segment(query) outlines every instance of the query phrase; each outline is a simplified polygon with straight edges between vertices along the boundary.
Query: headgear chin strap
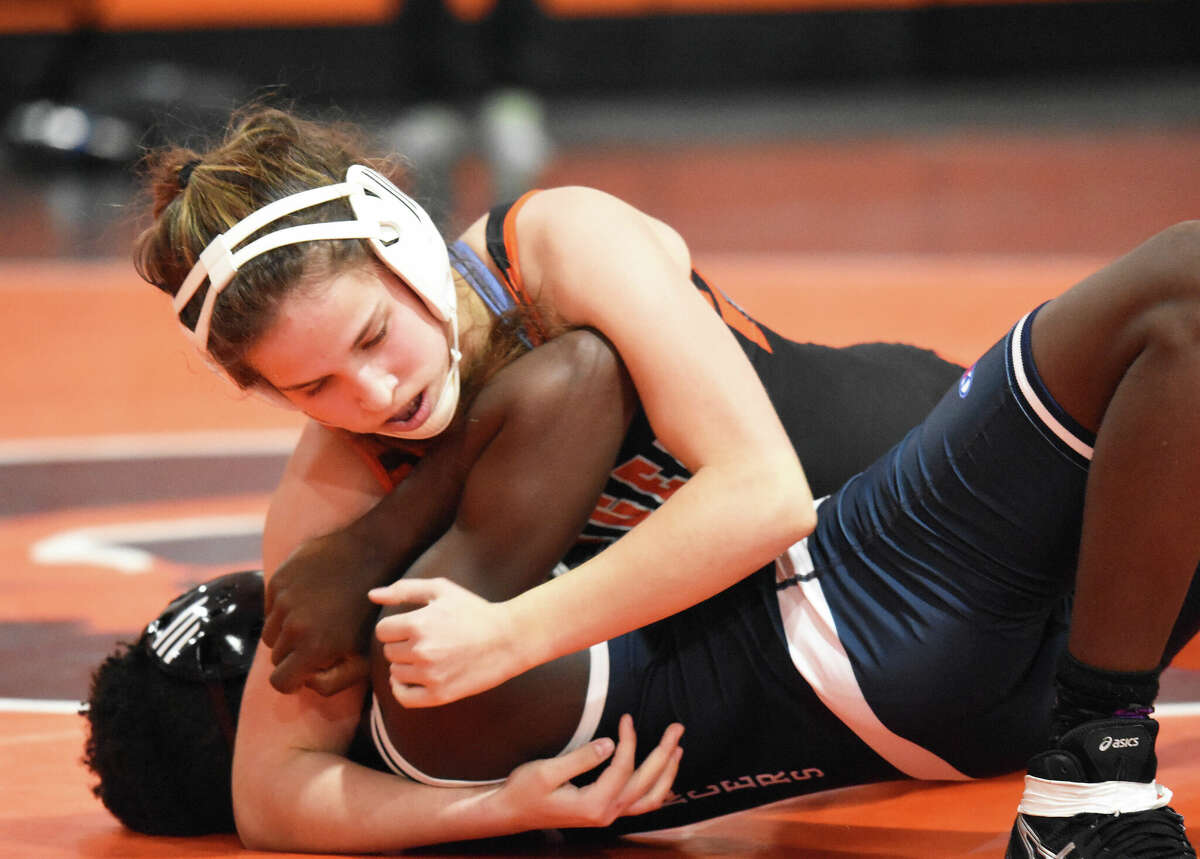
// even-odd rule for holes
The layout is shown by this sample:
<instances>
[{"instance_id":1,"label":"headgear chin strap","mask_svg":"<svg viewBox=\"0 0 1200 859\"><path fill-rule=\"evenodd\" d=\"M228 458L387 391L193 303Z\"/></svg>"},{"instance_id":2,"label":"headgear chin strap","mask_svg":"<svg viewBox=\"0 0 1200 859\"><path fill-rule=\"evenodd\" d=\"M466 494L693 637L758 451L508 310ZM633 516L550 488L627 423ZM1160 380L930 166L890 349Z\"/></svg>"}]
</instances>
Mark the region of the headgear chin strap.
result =
<instances>
[{"instance_id":1,"label":"headgear chin strap","mask_svg":"<svg viewBox=\"0 0 1200 859\"><path fill-rule=\"evenodd\" d=\"M457 406L460 386L456 291L444 239L422 207L380 174L360 164L349 167L344 182L296 193L262 207L210 241L172 300L177 318L207 280L208 287L194 328L180 320L185 335L212 364L208 350L209 330L215 300L247 262L270 250L304 242L349 239L367 239L377 257L420 297L432 314L444 325L450 356L450 366L438 400L426 421L413 431L386 433L400 438L421 439L437 435L449 425ZM247 238L283 217L313 206L344 198L349 200L355 220L298 225L275 230L243 246ZM295 408L283 395L272 389L255 389L273 403Z\"/></svg>"}]
</instances>

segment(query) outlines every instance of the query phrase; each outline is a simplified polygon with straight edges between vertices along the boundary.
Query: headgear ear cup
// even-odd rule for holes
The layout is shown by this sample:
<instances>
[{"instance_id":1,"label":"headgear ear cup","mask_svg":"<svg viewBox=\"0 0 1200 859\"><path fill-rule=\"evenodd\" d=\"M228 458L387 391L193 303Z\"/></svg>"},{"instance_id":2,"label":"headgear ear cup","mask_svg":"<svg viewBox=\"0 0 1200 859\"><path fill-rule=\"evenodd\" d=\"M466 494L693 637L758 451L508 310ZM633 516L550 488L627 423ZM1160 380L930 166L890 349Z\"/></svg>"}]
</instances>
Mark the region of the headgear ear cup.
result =
<instances>
[{"instance_id":1,"label":"headgear ear cup","mask_svg":"<svg viewBox=\"0 0 1200 859\"><path fill-rule=\"evenodd\" d=\"M434 316L443 322L450 351L450 368L438 398L428 418L414 431L396 435L416 439L432 437L443 431L453 418L460 392L459 364L461 360L458 340L456 291L445 242L425 210L380 174L362 165L352 165L347 172L347 183L360 185L361 191L348 196L357 220L380 225L379 235L369 239L376 256L420 297Z\"/></svg>"},{"instance_id":2,"label":"headgear ear cup","mask_svg":"<svg viewBox=\"0 0 1200 859\"><path fill-rule=\"evenodd\" d=\"M262 207L210 241L172 300L177 319L207 279L208 287L194 328L179 321L188 339L213 363L207 347L211 314L218 297L236 275L242 265L261 254L286 245L312 241L365 238L378 258L420 297L432 314L444 325L451 362L437 402L425 422L413 431L391 433L399 437L419 439L437 435L450 423L458 403L460 351L458 345L457 306L453 276L444 240L424 209L384 177L361 164L349 167L345 182L299 192ZM279 229L243 246L246 239L286 215L340 198L348 198L355 220L300 225ZM255 390L271 403L295 408L286 398L272 389Z\"/></svg>"},{"instance_id":3,"label":"headgear ear cup","mask_svg":"<svg viewBox=\"0 0 1200 859\"><path fill-rule=\"evenodd\" d=\"M368 240L378 257L419 295L437 319L444 322L455 321L457 300L445 242L428 215L415 201L378 173L361 165L353 165L347 170L346 183L360 186L361 191L347 195L357 220L380 225L379 234Z\"/></svg>"}]
</instances>

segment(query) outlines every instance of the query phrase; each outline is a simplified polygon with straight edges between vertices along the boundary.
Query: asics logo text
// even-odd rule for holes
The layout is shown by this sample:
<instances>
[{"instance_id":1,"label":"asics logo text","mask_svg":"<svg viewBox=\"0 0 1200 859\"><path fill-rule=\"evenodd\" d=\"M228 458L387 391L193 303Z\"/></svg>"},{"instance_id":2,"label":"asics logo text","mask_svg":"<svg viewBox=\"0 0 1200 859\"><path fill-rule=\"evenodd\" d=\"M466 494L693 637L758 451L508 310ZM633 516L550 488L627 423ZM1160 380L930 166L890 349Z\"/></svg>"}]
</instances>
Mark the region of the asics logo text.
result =
<instances>
[{"instance_id":1,"label":"asics logo text","mask_svg":"<svg viewBox=\"0 0 1200 859\"><path fill-rule=\"evenodd\" d=\"M1105 737L1100 743L1098 749L1103 752L1111 749L1133 748L1139 746L1139 739L1135 737L1127 738L1119 738Z\"/></svg>"}]
</instances>

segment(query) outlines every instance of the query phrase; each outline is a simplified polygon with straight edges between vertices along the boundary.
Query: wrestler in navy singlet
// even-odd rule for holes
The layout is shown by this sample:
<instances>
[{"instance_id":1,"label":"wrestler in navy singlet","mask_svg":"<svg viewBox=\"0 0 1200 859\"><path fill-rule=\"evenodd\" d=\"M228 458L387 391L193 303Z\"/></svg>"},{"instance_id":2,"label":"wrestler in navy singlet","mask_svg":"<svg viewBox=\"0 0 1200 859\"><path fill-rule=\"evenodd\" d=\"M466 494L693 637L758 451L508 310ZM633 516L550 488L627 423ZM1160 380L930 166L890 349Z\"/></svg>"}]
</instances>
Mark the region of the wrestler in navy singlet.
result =
<instances>
[{"instance_id":1,"label":"wrestler in navy singlet","mask_svg":"<svg viewBox=\"0 0 1200 859\"><path fill-rule=\"evenodd\" d=\"M817 530L769 567L686 612L610 642L610 695L596 735L614 736L621 712L633 713L640 744L651 744L664 726L675 719L686 724L688 744L670 801L660 811L616 823L622 832L672 826L802 793L905 776L934 779L972 778L1020 770L1048 736L1053 673L1064 648L1082 499L1093 438L1058 406L1040 381L1028 341L1032 313L960 378L926 419L878 461L819 504ZM1197 577L1172 637L1168 659L1200 629Z\"/></svg>"},{"instance_id":2,"label":"wrestler in navy singlet","mask_svg":"<svg viewBox=\"0 0 1200 859\"><path fill-rule=\"evenodd\" d=\"M617 821L615 831L640 831L675 826L802 794L900 777L966 778L1020 770L1047 736L1053 670L1065 642L1079 515L1092 439L1059 408L1041 384L1029 350L1029 316L966 372L922 350L885 343L838 350L791 342L760 326L696 275L694 281L729 325L762 379L818 495L834 491L819 507L817 530L775 562L695 607L608 642L603 707L592 736L616 736L620 714L632 713L641 751L646 752L672 720L686 725L685 754L670 798L658 812ZM639 408L600 500L570 561L577 562L625 533L687 481L688 473L658 442ZM453 263L498 314L512 306L517 290L502 288L465 244L452 247ZM1196 581L1172 642L1176 651L1200 626ZM500 214L489 225L489 248L503 272L509 261L495 244Z\"/></svg>"},{"instance_id":3,"label":"wrestler in navy singlet","mask_svg":"<svg viewBox=\"0 0 1200 859\"><path fill-rule=\"evenodd\" d=\"M662 811L638 819L638 829L672 826L811 791L898 777L899 773L864 744L822 705L789 661L778 618L773 566L686 612L610 642L607 701L596 736L614 736L620 713L633 712L642 750L654 747L653 733L675 719L687 724L690 741L677 784L681 791ZM757 323L696 274L692 280L728 324L762 379L803 461L814 462L809 478L819 491L828 491L884 451L926 412L962 370L928 351L900 344L871 344L842 348L792 342ZM657 443L643 410L637 409L604 492L567 564L573 566L628 531L689 478L687 470ZM451 263L497 317L516 306L518 290L504 287L466 244L457 241L449 246ZM503 273L510 264L502 244L502 226L507 208L499 208L489 222L489 250ZM363 734L352 757L377 768L386 768ZM407 454L386 452L385 471L397 467ZM733 743L730 736L745 736L746 743ZM805 730L792 731L800 719Z\"/></svg>"}]
</instances>

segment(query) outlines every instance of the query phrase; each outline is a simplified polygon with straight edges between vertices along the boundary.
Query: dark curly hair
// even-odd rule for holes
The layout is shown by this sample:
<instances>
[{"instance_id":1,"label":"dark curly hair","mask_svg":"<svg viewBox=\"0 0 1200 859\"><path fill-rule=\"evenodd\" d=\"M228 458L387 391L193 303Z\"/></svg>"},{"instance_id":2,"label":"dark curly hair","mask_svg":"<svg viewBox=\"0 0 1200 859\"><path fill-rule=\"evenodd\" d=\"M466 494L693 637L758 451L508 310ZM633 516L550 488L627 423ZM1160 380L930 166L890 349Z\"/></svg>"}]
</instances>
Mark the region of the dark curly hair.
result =
<instances>
[{"instance_id":1,"label":"dark curly hair","mask_svg":"<svg viewBox=\"0 0 1200 859\"><path fill-rule=\"evenodd\" d=\"M91 789L109 811L127 827L143 834L188 836L235 831L231 790L232 750L214 708L213 694L205 684L175 678L158 669L141 643L121 643L92 674L86 717L91 729L85 748L84 762L100 781ZM218 682L232 720L236 718L246 678L240 677Z\"/></svg>"}]
</instances>

